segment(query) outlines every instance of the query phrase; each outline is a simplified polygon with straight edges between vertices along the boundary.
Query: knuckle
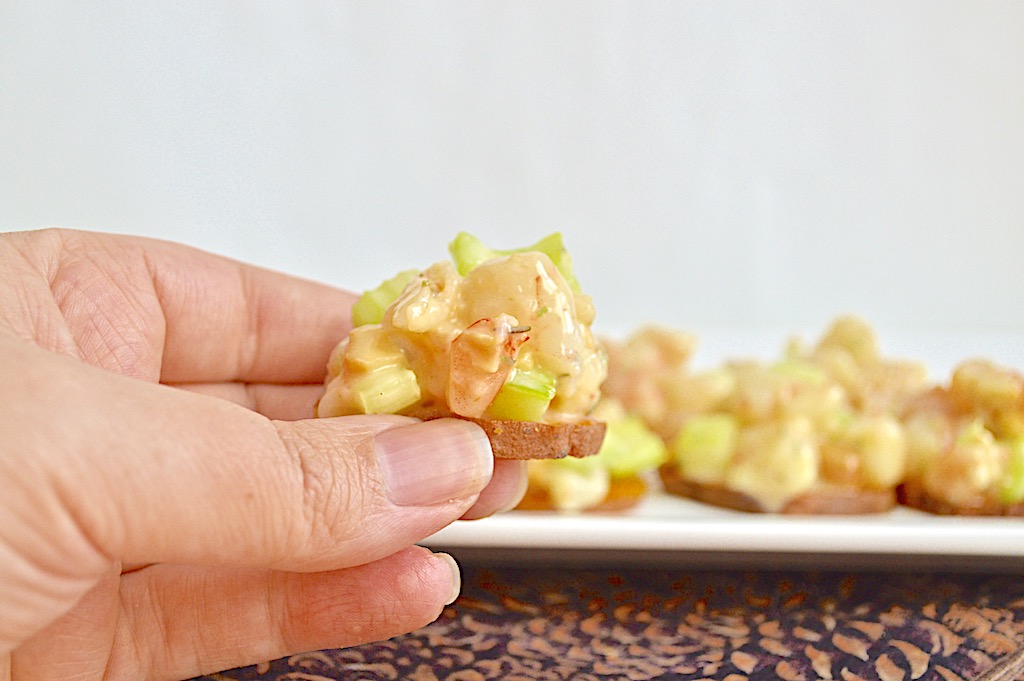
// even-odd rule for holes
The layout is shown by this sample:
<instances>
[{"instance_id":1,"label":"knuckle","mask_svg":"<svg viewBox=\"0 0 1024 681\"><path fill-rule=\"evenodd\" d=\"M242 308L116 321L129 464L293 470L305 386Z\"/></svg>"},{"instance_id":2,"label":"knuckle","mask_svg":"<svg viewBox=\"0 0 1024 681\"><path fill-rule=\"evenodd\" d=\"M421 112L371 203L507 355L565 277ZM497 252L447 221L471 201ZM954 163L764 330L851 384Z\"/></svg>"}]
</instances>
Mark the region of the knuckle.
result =
<instances>
[{"instance_id":1,"label":"knuckle","mask_svg":"<svg viewBox=\"0 0 1024 681\"><path fill-rule=\"evenodd\" d=\"M368 501L362 479L360 457L348 455L338 441L318 429L301 428L286 424L283 428L282 437L296 473L299 499L297 505L301 510L296 519L298 527L293 530L294 542L300 545L303 552L321 552L328 546L337 546L340 540L350 539L358 533Z\"/></svg>"}]
</instances>

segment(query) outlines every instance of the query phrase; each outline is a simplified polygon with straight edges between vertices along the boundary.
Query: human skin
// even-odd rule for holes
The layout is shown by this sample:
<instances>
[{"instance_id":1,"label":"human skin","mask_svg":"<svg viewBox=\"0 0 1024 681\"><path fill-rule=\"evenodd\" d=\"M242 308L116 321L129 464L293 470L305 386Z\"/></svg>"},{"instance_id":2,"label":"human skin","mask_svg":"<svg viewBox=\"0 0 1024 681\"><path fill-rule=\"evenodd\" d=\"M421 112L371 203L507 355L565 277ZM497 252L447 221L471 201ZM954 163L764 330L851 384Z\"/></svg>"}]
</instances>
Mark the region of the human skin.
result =
<instances>
[{"instance_id":1,"label":"human skin","mask_svg":"<svg viewBox=\"0 0 1024 681\"><path fill-rule=\"evenodd\" d=\"M459 518L479 518L514 506L526 489L522 462L495 462L483 431L469 422L447 419L424 423L397 415L310 419L332 346L349 331L353 294L166 242L65 230L0 233L0 614L0 680L55 679L179 679L310 650L383 640L432 622L459 591L459 570L451 558L414 545Z\"/></svg>"}]
</instances>

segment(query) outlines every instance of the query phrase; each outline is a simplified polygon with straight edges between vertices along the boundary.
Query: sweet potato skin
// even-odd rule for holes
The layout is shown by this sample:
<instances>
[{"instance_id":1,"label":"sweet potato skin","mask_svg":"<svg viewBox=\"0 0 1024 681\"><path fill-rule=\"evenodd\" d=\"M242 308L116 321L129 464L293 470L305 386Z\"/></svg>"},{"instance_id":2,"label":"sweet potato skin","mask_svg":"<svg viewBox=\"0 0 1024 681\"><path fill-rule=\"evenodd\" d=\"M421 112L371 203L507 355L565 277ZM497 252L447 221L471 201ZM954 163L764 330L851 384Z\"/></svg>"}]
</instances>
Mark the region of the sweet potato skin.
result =
<instances>
[{"instance_id":1,"label":"sweet potato skin","mask_svg":"<svg viewBox=\"0 0 1024 681\"><path fill-rule=\"evenodd\" d=\"M956 505L929 494L921 485L911 481L905 481L898 486L897 493L899 504L935 515L956 516L994 516L1017 517L1024 516L1024 502L1008 504L999 504L992 500L986 499L970 506Z\"/></svg>"},{"instance_id":2,"label":"sweet potato skin","mask_svg":"<svg viewBox=\"0 0 1024 681\"><path fill-rule=\"evenodd\" d=\"M477 418L455 415L446 410L421 408L406 414L424 420L440 418L458 418L476 423L485 431L491 443L495 458L520 460L537 459L556 459L568 456L580 458L596 454L601 448L607 425L602 421L587 419L573 422L553 423Z\"/></svg>"},{"instance_id":3,"label":"sweet potato skin","mask_svg":"<svg viewBox=\"0 0 1024 681\"><path fill-rule=\"evenodd\" d=\"M506 420L468 419L481 426L490 440L495 457L503 459L556 459L568 456L580 458L596 454L602 444L606 428L603 422L591 420L569 423L550 424L533 422Z\"/></svg>"}]
</instances>

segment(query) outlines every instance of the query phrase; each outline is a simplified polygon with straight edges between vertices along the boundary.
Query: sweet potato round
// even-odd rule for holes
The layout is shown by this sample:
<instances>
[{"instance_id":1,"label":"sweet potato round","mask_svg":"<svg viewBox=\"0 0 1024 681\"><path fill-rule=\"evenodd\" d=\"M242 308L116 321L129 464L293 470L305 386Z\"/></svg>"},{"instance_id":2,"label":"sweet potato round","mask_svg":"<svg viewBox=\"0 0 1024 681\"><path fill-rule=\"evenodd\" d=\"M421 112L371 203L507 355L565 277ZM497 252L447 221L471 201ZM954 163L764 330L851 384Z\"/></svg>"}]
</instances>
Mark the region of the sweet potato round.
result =
<instances>
[{"instance_id":1,"label":"sweet potato round","mask_svg":"<svg viewBox=\"0 0 1024 681\"><path fill-rule=\"evenodd\" d=\"M1000 504L989 498L972 505L956 505L934 496L929 493L918 483L909 480L898 485L897 492L898 500L900 504L935 515L958 516L1010 516L1017 517L1024 516L1024 503Z\"/></svg>"},{"instance_id":2,"label":"sweet potato round","mask_svg":"<svg viewBox=\"0 0 1024 681\"><path fill-rule=\"evenodd\" d=\"M785 514L830 515L849 515L882 513L890 510L896 506L896 491L863 489L851 487L823 485L789 500L778 512ZM752 513L762 513L769 512L760 502L746 493L718 485L702 484L683 478L675 465L665 464L658 470L666 492L716 506Z\"/></svg>"},{"instance_id":3,"label":"sweet potato round","mask_svg":"<svg viewBox=\"0 0 1024 681\"><path fill-rule=\"evenodd\" d=\"M531 459L554 459L569 456L580 458L593 455L599 451L605 435L606 424L601 421L586 419L574 422L554 423L473 418L455 415L445 410L422 408L408 413L408 415L427 420L439 418L459 418L477 423L485 432L491 443L495 458L524 460Z\"/></svg>"},{"instance_id":4,"label":"sweet potato round","mask_svg":"<svg viewBox=\"0 0 1024 681\"><path fill-rule=\"evenodd\" d=\"M534 422L507 420L469 419L482 427L490 440L495 457L505 459L550 459L570 457L586 457L597 453L603 441L606 425L601 421L585 420L580 422L551 424Z\"/></svg>"}]
</instances>

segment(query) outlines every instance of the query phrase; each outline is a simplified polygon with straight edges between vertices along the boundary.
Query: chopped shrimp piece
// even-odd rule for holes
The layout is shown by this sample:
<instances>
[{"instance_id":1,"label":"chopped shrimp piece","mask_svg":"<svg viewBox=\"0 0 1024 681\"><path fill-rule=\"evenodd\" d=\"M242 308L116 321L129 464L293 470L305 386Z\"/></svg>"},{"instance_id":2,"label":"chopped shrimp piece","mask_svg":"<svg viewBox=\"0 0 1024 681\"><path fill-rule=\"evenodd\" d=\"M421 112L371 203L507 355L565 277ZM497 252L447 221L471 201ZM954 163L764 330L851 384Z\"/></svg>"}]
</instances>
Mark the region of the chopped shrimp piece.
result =
<instances>
[{"instance_id":1,"label":"chopped shrimp piece","mask_svg":"<svg viewBox=\"0 0 1024 681\"><path fill-rule=\"evenodd\" d=\"M447 399L452 412L458 415L475 418L482 416L505 382L514 366L519 347L530 338L526 333L530 327L520 327L515 317L503 314L496 317L480 319L461 332L452 342L450 352L450 374Z\"/></svg>"}]
</instances>

